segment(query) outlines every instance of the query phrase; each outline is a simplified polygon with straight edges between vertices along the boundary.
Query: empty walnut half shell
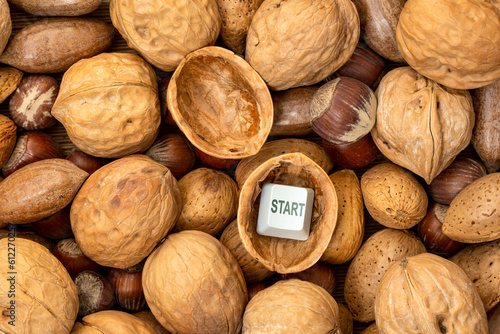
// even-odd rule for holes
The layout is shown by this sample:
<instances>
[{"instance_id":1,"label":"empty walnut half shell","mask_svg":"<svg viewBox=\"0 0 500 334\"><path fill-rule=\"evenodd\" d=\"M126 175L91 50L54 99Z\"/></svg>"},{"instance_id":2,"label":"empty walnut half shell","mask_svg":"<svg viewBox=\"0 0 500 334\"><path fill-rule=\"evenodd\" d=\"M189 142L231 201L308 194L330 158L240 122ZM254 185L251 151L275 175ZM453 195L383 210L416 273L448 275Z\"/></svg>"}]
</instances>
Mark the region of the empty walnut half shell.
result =
<instances>
[{"instance_id":1,"label":"empty walnut half shell","mask_svg":"<svg viewBox=\"0 0 500 334\"><path fill-rule=\"evenodd\" d=\"M167 104L174 120L192 144L202 151L214 157L224 159L240 159L257 153L266 140L271 129L273 120L273 108L272 99L267 85L259 75L243 58L224 48L213 46L209 46L190 53L181 62L173 74L167 90Z\"/></svg>"},{"instance_id":2,"label":"empty walnut half shell","mask_svg":"<svg viewBox=\"0 0 500 334\"><path fill-rule=\"evenodd\" d=\"M383 77L376 91L378 101L376 123L371 133L375 143L383 155L396 164L408 169L423 178L428 184L453 161L457 154L467 147L471 140L475 119L471 94L466 90L457 90L443 86L419 74L410 67L406 66L392 70Z\"/></svg>"},{"instance_id":3,"label":"empty walnut half shell","mask_svg":"<svg viewBox=\"0 0 500 334\"><path fill-rule=\"evenodd\" d=\"M240 191L239 205L237 219L239 232L244 246L248 252L268 269L280 273L290 273L297 272L307 269L318 261L328 246L337 222L338 199L334 186L327 174L321 167L308 157L300 153L288 153L270 158L257 167L247 178ZM310 188L314 190L314 200L312 217L308 239L303 241L259 235L256 230L262 186L266 183L271 183Z\"/></svg>"}]
</instances>

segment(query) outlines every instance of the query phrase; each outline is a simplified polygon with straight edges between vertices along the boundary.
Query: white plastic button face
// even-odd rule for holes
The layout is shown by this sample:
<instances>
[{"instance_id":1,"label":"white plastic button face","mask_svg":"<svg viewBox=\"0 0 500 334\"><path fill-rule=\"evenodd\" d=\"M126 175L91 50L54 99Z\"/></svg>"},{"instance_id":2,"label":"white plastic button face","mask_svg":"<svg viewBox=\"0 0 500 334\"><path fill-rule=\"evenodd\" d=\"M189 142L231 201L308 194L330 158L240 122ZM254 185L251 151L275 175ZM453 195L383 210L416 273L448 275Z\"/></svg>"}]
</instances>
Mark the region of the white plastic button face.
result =
<instances>
[{"instance_id":1,"label":"white plastic button face","mask_svg":"<svg viewBox=\"0 0 500 334\"><path fill-rule=\"evenodd\" d=\"M314 197L314 189L269 183L265 183L262 188L259 212L257 226L257 233L261 235L300 240L307 240L309 235Z\"/></svg>"}]
</instances>

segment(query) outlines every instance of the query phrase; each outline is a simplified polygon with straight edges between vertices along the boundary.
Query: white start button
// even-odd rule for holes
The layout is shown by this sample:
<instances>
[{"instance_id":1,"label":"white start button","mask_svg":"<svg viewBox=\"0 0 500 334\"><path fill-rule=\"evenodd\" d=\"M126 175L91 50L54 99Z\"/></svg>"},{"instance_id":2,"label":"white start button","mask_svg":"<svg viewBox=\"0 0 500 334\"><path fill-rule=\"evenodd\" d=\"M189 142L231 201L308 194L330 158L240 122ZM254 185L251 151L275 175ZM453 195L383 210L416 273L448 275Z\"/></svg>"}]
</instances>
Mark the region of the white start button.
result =
<instances>
[{"instance_id":1,"label":"white start button","mask_svg":"<svg viewBox=\"0 0 500 334\"><path fill-rule=\"evenodd\" d=\"M261 235L284 238L299 240L307 240L309 235L312 213L314 197L314 189L269 183L265 183L262 188L260 204L257 227L257 233Z\"/></svg>"}]
</instances>

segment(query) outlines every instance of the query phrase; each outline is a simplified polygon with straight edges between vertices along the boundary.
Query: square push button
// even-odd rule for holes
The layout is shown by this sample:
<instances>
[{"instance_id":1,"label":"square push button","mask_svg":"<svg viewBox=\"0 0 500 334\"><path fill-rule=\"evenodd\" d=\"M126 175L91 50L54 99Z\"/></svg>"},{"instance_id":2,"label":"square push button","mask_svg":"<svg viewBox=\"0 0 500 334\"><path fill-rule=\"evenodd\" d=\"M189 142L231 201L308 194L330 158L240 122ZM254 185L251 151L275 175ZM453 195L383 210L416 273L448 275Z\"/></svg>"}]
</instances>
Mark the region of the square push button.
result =
<instances>
[{"instance_id":1,"label":"square push button","mask_svg":"<svg viewBox=\"0 0 500 334\"><path fill-rule=\"evenodd\" d=\"M309 235L312 213L314 197L314 189L269 183L265 183L262 188L257 227L257 233L262 235L292 239L299 240L307 240Z\"/></svg>"}]
</instances>

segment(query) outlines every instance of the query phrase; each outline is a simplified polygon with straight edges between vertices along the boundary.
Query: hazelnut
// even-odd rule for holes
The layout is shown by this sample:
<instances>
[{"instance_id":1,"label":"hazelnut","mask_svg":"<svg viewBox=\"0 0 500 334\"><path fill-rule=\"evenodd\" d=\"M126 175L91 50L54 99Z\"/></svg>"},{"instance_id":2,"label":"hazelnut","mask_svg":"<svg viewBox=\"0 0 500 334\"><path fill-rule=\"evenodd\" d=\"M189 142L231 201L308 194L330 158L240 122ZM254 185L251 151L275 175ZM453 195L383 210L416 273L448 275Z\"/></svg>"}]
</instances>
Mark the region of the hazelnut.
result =
<instances>
[{"instance_id":1,"label":"hazelnut","mask_svg":"<svg viewBox=\"0 0 500 334\"><path fill-rule=\"evenodd\" d=\"M58 241L54 249L53 253L63 265L66 269L70 275L73 278L79 273L86 270L91 270L99 273L103 271L103 267L84 255L82 251L76 242L74 238L69 238Z\"/></svg>"},{"instance_id":2,"label":"hazelnut","mask_svg":"<svg viewBox=\"0 0 500 334\"><path fill-rule=\"evenodd\" d=\"M59 84L53 76L41 75L32 75L24 77L14 93L11 96L9 102L9 112L13 120L18 126L27 130L37 130L49 128L55 125L58 121L51 115L51 110L59 92Z\"/></svg>"},{"instance_id":3,"label":"hazelnut","mask_svg":"<svg viewBox=\"0 0 500 334\"><path fill-rule=\"evenodd\" d=\"M313 131L324 139L332 143L339 144L348 144L356 141L371 131L375 123L377 100L373 91L369 86L358 80L346 77L339 77L322 85L315 94L311 103L310 109L311 115L311 124Z\"/></svg>"},{"instance_id":4,"label":"hazelnut","mask_svg":"<svg viewBox=\"0 0 500 334\"><path fill-rule=\"evenodd\" d=\"M222 170L234 170L241 159L228 159L218 158L208 154L195 147L194 148L195 154L200 161L200 162L209 167Z\"/></svg>"},{"instance_id":5,"label":"hazelnut","mask_svg":"<svg viewBox=\"0 0 500 334\"><path fill-rule=\"evenodd\" d=\"M114 289L117 303L122 309L137 312L147 307L142 285L142 274L144 263L142 262L126 269L110 268L106 277Z\"/></svg>"},{"instance_id":6,"label":"hazelnut","mask_svg":"<svg viewBox=\"0 0 500 334\"><path fill-rule=\"evenodd\" d=\"M324 262L319 261L310 267L300 272L283 274L279 274L279 280L294 279L298 279L311 282L320 286L332 295L334 293L336 286L336 276L334 266Z\"/></svg>"},{"instance_id":7,"label":"hazelnut","mask_svg":"<svg viewBox=\"0 0 500 334\"><path fill-rule=\"evenodd\" d=\"M51 239L58 239L58 240L72 237L73 233L71 228L70 215L71 204L68 204L67 206L55 213L50 216L32 223L33 228L39 233L44 236Z\"/></svg>"},{"instance_id":8,"label":"hazelnut","mask_svg":"<svg viewBox=\"0 0 500 334\"><path fill-rule=\"evenodd\" d=\"M82 151L77 148L73 148L66 157L66 159L72 162L80 168L90 174L94 173L98 169L108 163L111 160L104 158L96 157L88 154Z\"/></svg>"},{"instance_id":9,"label":"hazelnut","mask_svg":"<svg viewBox=\"0 0 500 334\"><path fill-rule=\"evenodd\" d=\"M334 164L343 168L352 169L359 169L364 167L371 163L375 158L379 151L372 138L370 132L358 140L351 143L343 144L335 144L323 139L322 142L322 146Z\"/></svg>"},{"instance_id":10,"label":"hazelnut","mask_svg":"<svg viewBox=\"0 0 500 334\"><path fill-rule=\"evenodd\" d=\"M111 309L115 303L115 297L113 288L107 279L101 275L91 270L85 270L76 275L74 282L78 290L79 306L78 315L81 317L101 311Z\"/></svg>"}]
</instances>

